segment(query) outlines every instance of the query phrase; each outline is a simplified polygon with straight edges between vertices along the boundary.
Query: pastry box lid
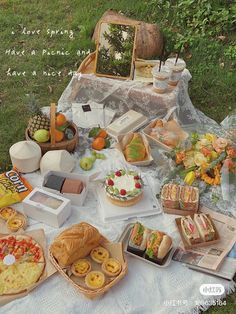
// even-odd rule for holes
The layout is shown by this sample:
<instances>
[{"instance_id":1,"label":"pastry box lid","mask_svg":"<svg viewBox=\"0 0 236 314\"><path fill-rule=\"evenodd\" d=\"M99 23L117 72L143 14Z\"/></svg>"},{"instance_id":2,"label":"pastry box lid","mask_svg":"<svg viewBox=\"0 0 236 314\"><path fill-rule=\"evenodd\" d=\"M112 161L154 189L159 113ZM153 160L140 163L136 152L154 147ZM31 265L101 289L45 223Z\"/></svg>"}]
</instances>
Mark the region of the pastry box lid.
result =
<instances>
[{"instance_id":1,"label":"pastry box lid","mask_svg":"<svg viewBox=\"0 0 236 314\"><path fill-rule=\"evenodd\" d=\"M60 195L49 192L40 188L34 188L32 192L23 200L23 204L24 203L34 206L39 207L45 210L45 209L54 212L52 213L59 212L67 205L71 206L71 201L68 199L61 196Z\"/></svg>"},{"instance_id":2,"label":"pastry box lid","mask_svg":"<svg viewBox=\"0 0 236 314\"><path fill-rule=\"evenodd\" d=\"M130 110L127 112L119 118L117 119L107 127L107 131L110 136L116 137L122 134L124 134L128 132L134 131L138 129L148 122L148 118L142 114L133 110Z\"/></svg>"}]
</instances>

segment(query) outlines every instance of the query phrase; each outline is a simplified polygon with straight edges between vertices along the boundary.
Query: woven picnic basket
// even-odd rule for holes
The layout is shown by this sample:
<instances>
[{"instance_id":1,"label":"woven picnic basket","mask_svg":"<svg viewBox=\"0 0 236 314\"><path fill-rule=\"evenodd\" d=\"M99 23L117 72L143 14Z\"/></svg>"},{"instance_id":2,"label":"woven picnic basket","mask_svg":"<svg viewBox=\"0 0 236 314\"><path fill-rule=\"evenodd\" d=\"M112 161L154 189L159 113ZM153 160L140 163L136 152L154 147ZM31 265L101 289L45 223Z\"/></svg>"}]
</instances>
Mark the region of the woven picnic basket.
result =
<instances>
[{"instance_id":1,"label":"woven picnic basket","mask_svg":"<svg viewBox=\"0 0 236 314\"><path fill-rule=\"evenodd\" d=\"M71 284L75 287L77 291L83 294L87 298L92 300L96 298L100 297L111 288L121 280L126 274L128 270L128 265L126 260L124 260L124 261L121 272L118 276L114 278L110 281L106 283L106 285L101 288L94 290L84 287L79 285L70 278L66 273L59 265L53 255L49 246L49 257L51 262L60 274ZM106 243L111 242L103 236L101 236L100 244Z\"/></svg>"},{"instance_id":2,"label":"woven picnic basket","mask_svg":"<svg viewBox=\"0 0 236 314\"><path fill-rule=\"evenodd\" d=\"M79 138L77 126L73 123L70 124L69 128L73 131L74 135L73 139L68 140L64 140L60 142L56 142L55 140L56 120L56 107L55 103L52 103L50 107L50 136L51 134L50 142L42 143L35 141L38 144L41 148L42 154L44 154L48 151L53 150L66 150L69 152L73 152L75 149L78 143ZM26 140L29 140L34 141L30 136L29 133L29 129L27 128L25 132L25 136Z\"/></svg>"},{"instance_id":3,"label":"woven picnic basket","mask_svg":"<svg viewBox=\"0 0 236 314\"><path fill-rule=\"evenodd\" d=\"M81 63L77 71L79 73L86 74L90 74L94 73L95 63L96 51L90 53Z\"/></svg>"}]
</instances>

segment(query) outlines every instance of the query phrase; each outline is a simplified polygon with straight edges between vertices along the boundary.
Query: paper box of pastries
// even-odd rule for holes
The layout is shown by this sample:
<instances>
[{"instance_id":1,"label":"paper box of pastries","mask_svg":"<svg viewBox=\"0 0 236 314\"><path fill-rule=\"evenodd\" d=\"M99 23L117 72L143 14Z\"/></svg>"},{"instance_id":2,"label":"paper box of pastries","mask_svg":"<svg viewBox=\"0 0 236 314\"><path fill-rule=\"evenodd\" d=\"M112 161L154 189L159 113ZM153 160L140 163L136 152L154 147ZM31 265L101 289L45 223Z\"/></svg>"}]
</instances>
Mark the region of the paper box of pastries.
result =
<instances>
[{"instance_id":1,"label":"paper box of pastries","mask_svg":"<svg viewBox=\"0 0 236 314\"><path fill-rule=\"evenodd\" d=\"M133 110L130 110L123 115L110 124L107 128L107 133L111 136L117 139L118 136L130 132L132 132L138 129L144 125L148 122L148 118L142 114Z\"/></svg>"},{"instance_id":2,"label":"paper box of pastries","mask_svg":"<svg viewBox=\"0 0 236 314\"><path fill-rule=\"evenodd\" d=\"M186 185L184 186L172 183L168 183L163 186L161 192L161 201L163 209L165 213L180 215L187 215L192 214L197 212L199 207L199 192L198 188Z\"/></svg>"},{"instance_id":3,"label":"paper box of pastries","mask_svg":"<svg viewBox=\"0 0 236 314\"><path fill-rule=\"evenodd\" d=\"M55 194L49 192L39 188L35 188L23 201L23 210L25 214L31 218L49 225L53 227L59 228L66 220L70 216L71 212L71 201L59 195Z\"/></svg>"},{"instance_id":4,"label":"paper box of pastries","mask_svg":"<svg viewBox=\"0 0 236 314\"><path fill-rule=\"evenodd\" d=\"M157 144L163 149L167 151L169 151L176 147L182 142L188 138L188 133L185 132L181 127L175 119L167 121L163 119L155 119L146 127L144 128L143 132L146 136Z\"/></svg>"},{"instance_id":5,"label":"paper box of pastries","mask_svg":"<svg viewBox=\"0 0 236 314\"><path fill-rule=\"evenodd\" d=\"M56 270L49 260L46 248L46 240L44 230L41 229L35 230L25 233L23 232L15 234L0 234L0 263L1 273L0 296L0 306L1 306L14 300L25 296L32 290L45 281L49 277L56 272Z\"/></svg>"},{"instance_id":6,"label":"paper box of pastries","mask_svg":"<svg viewBox=\"0 0 236 314\"><path fill-rule=\"evenodd\" d=\"M145 166L150 164L153 160L152 155L151 157L150 147L148 142L144 134L136 132L135 133L131 132L124 135L122 135L118 136L118 143L115 147L121 152L124 157L125 161L129 163L130 164L138 166Z\"/></svg>"},{"instance_id":7,"label":"paper box of pastries","mask_svg":"<svg viewBox=\"0 0 236 314\"><path fill-rule=\"evenodd\" d=\"M190 215L175 219L177 227L179 232L185 249L190 249L195 247L208 246L219 242L220 238L219 234L209 214L201 213L196 213L195 215Z\"/></svg>"},{"instance_id":8,"label":"paper box of pastries","mask_svg":"<svg viewBox=\"0 0 236 314\"><path fill-rule=\"evenodd\" d=\"M49 249L50 258L53 264L63 277L74 286L77 290L90 299L93 299L103 295L106 292L122 279L127 273L128 267L123 254L122 243L113 243L108 240L93 226L85 222L81 222L72 226L61 233L55 238Z\"/></svg>"},{"instance_id":9,"label":"paper box of pastries","mask_svg":"<svg viewBox=\"0 0 236 314\"><path fill-rule=\"evenodd\" d=\"M61 196L70 200L72 205L82 206L85 200L88 191L89 177L81 174L70 173L58 171L49 171L45 173L42 188L50 192L55 193Z\"/></svg>"},{"instance_id":10,"label":"paper box of pastries","mask_svg":"<svg viewBox=\"0 0 236 314\"><path fill-rule=\"evenodd\" d=\"M13 208L8 206L9 207L4 207L0 209L0 229L2 233L6 233L7 234L13 232L23 232L25 228L26 230L27 224L27 217L22 213Z\"/></svg>"}]
</instances>

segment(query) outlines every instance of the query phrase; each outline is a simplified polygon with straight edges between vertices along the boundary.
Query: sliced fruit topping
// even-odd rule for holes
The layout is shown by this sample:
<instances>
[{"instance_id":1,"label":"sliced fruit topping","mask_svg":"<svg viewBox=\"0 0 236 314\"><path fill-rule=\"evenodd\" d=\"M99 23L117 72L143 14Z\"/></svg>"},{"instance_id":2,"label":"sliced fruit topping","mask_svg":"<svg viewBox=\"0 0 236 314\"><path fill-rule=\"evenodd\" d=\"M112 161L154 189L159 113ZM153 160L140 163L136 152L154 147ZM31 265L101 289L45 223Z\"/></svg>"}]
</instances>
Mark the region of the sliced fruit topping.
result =
<instances>
[{"instance_id":1,"label":"sliced fruit topping","mask_svg":"<svg viewBox=\"0 0 236 314\"><path fill-rule=\"evenodd\" d=\"M135 176L134 177L135 180L139 180L141 178L137 175Z\"/></svg>"},{"instance_id":2,"label":"sliced fruit topping","mask_svg":"<svg viewBox=\"0 0 236 314\"><path fill-rule=\"evenodd\" d=\"M141 184L138 182L136 183L135 184L135 188L140 189L141 188Z\"/></svg>"},{"instance_id":3,"label":"sliced fruit topping","mask_svg":"<svg viewBox=\"0 0 236 314\"><path fill-rule=\"evenodd\" d=\"M114 184L113 180L112 179L108 179L107 183L109 186L113 186Z\"/></svg>"},{"instance_id":4,"label":"sliced fruit topping","mask_svg":"<svg viewBox=\"0 0 236 314\"><path fill-rule=\"evenodd\" d=\"M120 177L122 175L121 171L116 171L115 174L116 176Z\"/></svg>"},{"instance_id":5,"label":"sliced fruit topping","mask_svg":"<svg viewBox=\"0 0 236 314\"><path fill-rule=\"evenodd\" d=\"M127 193L125 189L121 189L120 191L120 195L124 195L123 196L127 194L125 193Z\"/></svg>"}]
</instances>

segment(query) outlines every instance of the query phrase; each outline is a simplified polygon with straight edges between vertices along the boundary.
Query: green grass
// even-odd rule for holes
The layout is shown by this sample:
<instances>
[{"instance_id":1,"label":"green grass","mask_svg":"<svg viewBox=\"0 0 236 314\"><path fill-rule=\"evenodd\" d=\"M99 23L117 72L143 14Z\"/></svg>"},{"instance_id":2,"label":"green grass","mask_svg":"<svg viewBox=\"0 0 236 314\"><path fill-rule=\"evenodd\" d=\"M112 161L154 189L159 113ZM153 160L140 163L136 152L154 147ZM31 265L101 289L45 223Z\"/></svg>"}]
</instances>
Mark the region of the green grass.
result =
<instances>
[{"instance_id":1,"label":"green grass","mask_svg":"<svg viewBox=\"0 0 236 314\"><path fill-rule=\"evenodd\" d=\"M41 105L45 106L57 101L72 77L68 73L76 70L85 56L78 56L76 51L89 49L94 50L94 45L91 41L91 36L96 23L105 10L112 8L134 18L142 19L148 22L155 22L160 24L168 34L168 38L174 39L179 33L173 33L177 27L183 31L184 26L181 22L182 15L185 23L191 15L191 0L182 0L189 9L176 12L171 11L170 2L157 0L148 1L140 0L133 1L121 0L67 0L49 1L43 0L39 1L21 0L0 0L0 27L1 31L0 52L0 170L10 166L8 150L13 143L24 138L24 133L30 114L27 109L25 95L33 92ZM235 61L231 55L226 56L229 47L235 45L235 35L228 25L227 16L218 16L220 6L224 8L224 1L209 1L214 5L216 25L212 26L213 30L218 29L218 33L226 36L226 40L222 43L215 34L211 36L206 34L197 40L185 30L191 43L190 48L185 49L182 56L187 60L187 65L193 77L190 86L190 96L195 106L214 119L220 122L232 109L236 108L236 97L235 88L236 84ZM227 307L213 308L208 313L233 313L236 301L236 295L227 298ZM70 40L67 35L60 35L50 38L47 34L47 29L74 30L74 39ZM69 50L70 56L42 56L42 49ZM5 75L9 67L16 71L26 71L26 76L12 77ZM7 56L4 51L14 48L18 51L25 50L25 56ZM42 71L61 71L62 75L53 77L46 77L42 75ZM29 30L41 30L39 35L25 35L21 34L24 26ZM201 33L203 32L207 24L202 25ZM38 71L36 76L31 75L32 71ZM29 54L34 48L36 55ZM204 20L200 15L199 20L202 24ZM206 0L199 1L205 4ZM176 0L171 2L177 4ZM211 29L210 24L207 31ZM201 14L205 14L203 9ZM11 34L12 30L16 34Z\"/></svg>"}]
</instances>

